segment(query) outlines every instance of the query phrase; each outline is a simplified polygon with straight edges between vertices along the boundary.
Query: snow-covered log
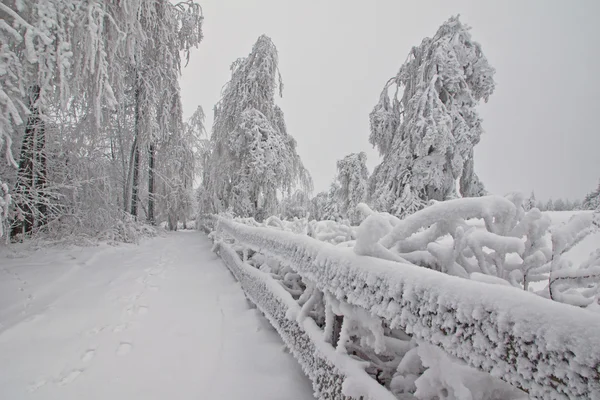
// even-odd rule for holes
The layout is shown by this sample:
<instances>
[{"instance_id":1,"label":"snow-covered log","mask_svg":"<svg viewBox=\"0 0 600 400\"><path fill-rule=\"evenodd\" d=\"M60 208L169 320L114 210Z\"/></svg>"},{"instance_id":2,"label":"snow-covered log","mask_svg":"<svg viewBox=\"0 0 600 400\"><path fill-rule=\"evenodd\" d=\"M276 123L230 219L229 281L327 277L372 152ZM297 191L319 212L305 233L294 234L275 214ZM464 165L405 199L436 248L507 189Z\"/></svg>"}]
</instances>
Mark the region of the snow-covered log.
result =
<instances>
[{"instance_id":1,"label":"snow-covered log","mask_svg":"<svg viewBox=\"0 0 600 400\"><path fill-rule=\"evenodd\" d=\"M592 312L552 301L515 288L463 279L409 264L356 255L352 250L321 242L309 237L277 230L246 226L217 216L216 228L220 235L228 236L247 247L292 267L303 279L315 283L317 289L331 294L338 300L363 309L386 321L390 328L401 328L418 340L438 346L448 354L464 361L470 366L499 378L525 391L532 397L545 399L600 398L600 317ZM496 216L491 224L502 230L506 218L513 219L510 211ZM401 229L394 227L395 235Z\"/></svg>"}]
</instances>

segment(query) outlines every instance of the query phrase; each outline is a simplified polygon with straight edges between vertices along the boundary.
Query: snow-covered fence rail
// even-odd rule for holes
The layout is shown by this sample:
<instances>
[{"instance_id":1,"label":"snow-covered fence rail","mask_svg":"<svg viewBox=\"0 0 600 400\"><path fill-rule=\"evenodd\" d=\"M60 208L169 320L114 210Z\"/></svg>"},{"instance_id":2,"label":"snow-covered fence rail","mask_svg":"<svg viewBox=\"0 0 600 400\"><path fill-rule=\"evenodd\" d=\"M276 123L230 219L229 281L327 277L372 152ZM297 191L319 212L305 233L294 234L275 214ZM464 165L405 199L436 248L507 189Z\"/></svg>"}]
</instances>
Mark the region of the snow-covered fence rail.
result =
<instances>
[{"instance_id":1,"label":"snow-covered fence rail","mask_svg":"<svg viewBox=\"0 0 600 400\"><path fill-rule=\"evenodd\" d=\"M340 302L358 307L383 320L391 328L401 328L419 340L438 346L447 353L464 361L471 366L501 379L537 398L550 399L600 399L600 319L597 314L571 306L554 302L515 288L472 281L451 276L413 265L356 255L351 249L337 247L298 234L244 225L221 217L216 217L216 231L235 240L238 244L277 260L295 270L302 278L314 283L319 290Z\"/></svg>"},{"instance_id":2,"label":"snow-covered fence rail","mask_svg":"<svg viewBox=\"0 0 600 400\"><path fill-rule=\"evenodd\" d=\"M383 400L394 400L393 395L369 377L358 361L352 360L336 354L334 348L323 340L320 329L312 319L306 319L300 323L288 316L300 313L300 307L288 292L274 280L268 278L268 275L243 262L231 245L222 242L217 244L215 249L240 283L247 296L261 311L277 331L294 356L298 360L307 376L311 379L317 398L322 399L336 399L343 400L352 398L344 395L343 385L348 385L351 393L353 384L359 386L360 394L365 394L365 398Z\"/></svg>"}]
</instances>

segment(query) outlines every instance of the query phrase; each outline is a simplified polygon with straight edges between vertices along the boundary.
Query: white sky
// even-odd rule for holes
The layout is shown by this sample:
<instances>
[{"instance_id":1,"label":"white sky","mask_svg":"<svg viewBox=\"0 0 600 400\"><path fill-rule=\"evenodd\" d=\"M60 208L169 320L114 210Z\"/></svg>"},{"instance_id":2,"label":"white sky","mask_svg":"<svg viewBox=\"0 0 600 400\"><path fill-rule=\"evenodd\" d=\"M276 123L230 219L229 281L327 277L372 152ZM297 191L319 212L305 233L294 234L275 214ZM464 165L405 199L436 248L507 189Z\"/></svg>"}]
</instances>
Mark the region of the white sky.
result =
<instances>
[{"instance_id":1,"label":"white sky","mask_svg":"<svg viewBox=\"0 0 600 400\"><path fill-rule=\"evenodd\" d=\"M460 1L340 0L197 0L205 14L204 41L193 53L181 81L185 118L201 104L207 115L207 128L212 126L212 109L230 75L229 66L237 58L247 56L258 36L264 33L271 37L278 49L284 86L283 98L277 100L285 114L288 132L296 138L300 156L312 175L316 192L327 189L335 173L335 161L352 152L366 151L370 172L379 162L379 156L368 142L370 113L386 81L396 73L413 45L418 45L424 37L433 36L440 25L452 15L460 13L462 22L472 26L472 37L482 45L484 53L496 70L496 90L489 102L479 107L485 132L475 152L475 169L490 192L500 194L516 190L528 193L533 189L538 199L553 197L581 198L595 187L600 177L600 138L596 118L600 110L600 30L597 19L600 14L600 0L551 1L547 0Z\"/></svg>"}]
</instances>

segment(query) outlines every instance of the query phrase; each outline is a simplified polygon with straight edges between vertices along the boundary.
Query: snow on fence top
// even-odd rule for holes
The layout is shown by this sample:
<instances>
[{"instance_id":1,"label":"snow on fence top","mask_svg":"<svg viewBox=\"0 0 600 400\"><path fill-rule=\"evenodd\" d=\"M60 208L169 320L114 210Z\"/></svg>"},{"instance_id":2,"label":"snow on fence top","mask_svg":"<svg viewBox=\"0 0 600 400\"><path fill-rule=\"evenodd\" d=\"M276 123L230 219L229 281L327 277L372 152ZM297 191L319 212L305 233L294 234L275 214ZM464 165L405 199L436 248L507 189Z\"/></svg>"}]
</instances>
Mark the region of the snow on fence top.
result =
<instances>
[{"instance_id":1,"label":"snow on fence top","mask_svg":"<svg viewBox=\"0 0 600 400\"><path fill-rule=\"evenodd\" d=\"M334 296L339 300L365 309L385 320L392 328L401 327L417 338L438 346L450 354L527 392L533 397L547 399L600 398L600 317L594 312L551 301L513 287L483 283L455 277L413 265L356 255L351 249L336 247L309 237L288 232L248 226L217 216L217 231L224 232L249 248L275 258L293 268L303 277L315 283L319 289Z\"/></svg>"}]
</instances>

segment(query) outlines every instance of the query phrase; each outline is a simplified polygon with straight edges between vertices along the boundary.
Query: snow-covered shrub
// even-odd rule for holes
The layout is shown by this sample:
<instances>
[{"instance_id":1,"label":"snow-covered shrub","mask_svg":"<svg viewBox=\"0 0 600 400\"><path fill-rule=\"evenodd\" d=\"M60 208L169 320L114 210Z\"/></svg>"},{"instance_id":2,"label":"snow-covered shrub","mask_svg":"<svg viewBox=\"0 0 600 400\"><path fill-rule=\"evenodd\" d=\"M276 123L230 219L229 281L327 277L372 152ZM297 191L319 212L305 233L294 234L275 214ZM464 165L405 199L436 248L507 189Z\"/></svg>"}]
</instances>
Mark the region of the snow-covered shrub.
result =
<instances>
[{"instance_id":1,"label":"snow-covered shrub","mask_svg":"<svg viewBox=\"0 0 600 400\"><path fill-rule=\"evenodd\" d=\"M492 400L504 400L508 399L521 400L526 400L530 398L524 393L506 383L494 378L488 374L480 372L449 356L437 347L426 343L420 343L416 350L420 361L425 369L424 373L414 381L416 390L413 395L420 400L475 400L479 399Z\"/></svg>"},{"instance_id":2,"label":"snow-covered shrub","mask_svg":"<svg viewBox=\"0 0 600 400\"><path fill-rule=\"evenodd\" d=\"M546 238L551 222L549 217L535 208L525 211L525 198L514 192L506 197L492 196L456 199L443 202L438 202L401 220L394 219L388 214L376 214L364 204L359 207L365 214L370 214L358 229L358 237L354 249L355 253L401 262L408 262L452 275L490 283L508 284L529 291L531 283L548 280L551 271L550 286L538 291L539 295L549 296L555 300L581 306L590 305L597 296L599 281L595 271L596 263L592 260L580 268L573 269L560 256L597 227L591 214L575 216L567 225L552 232L552 248ZM576 282L584 290L572 288ZM566 290L571 290L571 295L566 295Z\"/></svg>"},{"instance_id":3,"label":"snow-covered shrub","mask_svg":"<svg viewBox=\"0 0 600 400\"><path fill-rule=\"evenodd\" d=\"M600 214L583 213L574 216L565 224L552 231L552 259L549 267L548 290L549 297L554 300L583 307L591 305L600 301L600 247L583 263L579 266L573 266L572 262L562 256L592 232L597 230L600 225Z\"/></svg>"},{"instance_id":4,"label":"snow-covered shrub","mask_svg":"<svg viewBox=\"0 0 600 400\"><path fill-rule=\"evenodd\" d=\"M338 245L353 245L353 241L356 237L356 229L346 222L338 222L330 220L320 221L313 220L309 222L308 229L308 235L318 240Z\"/></svg>"}]
</instances>

